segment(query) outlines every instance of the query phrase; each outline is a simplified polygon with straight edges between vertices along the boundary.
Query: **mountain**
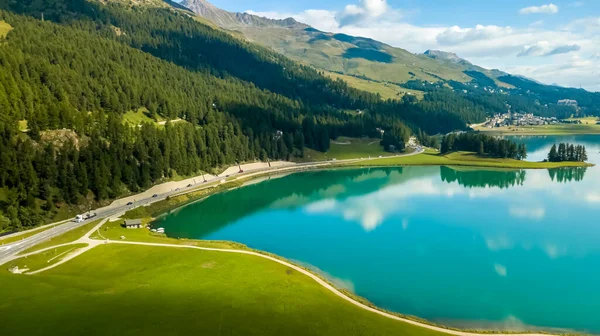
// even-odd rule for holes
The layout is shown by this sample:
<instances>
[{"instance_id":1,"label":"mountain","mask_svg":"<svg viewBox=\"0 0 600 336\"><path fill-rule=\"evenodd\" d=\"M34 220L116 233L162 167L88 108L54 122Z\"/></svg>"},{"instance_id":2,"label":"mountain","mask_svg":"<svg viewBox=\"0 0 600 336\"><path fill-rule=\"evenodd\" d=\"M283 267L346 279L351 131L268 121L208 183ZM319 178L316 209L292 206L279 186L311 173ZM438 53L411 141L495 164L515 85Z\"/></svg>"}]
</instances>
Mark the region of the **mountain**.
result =
<instances>
[{"instance_id":1,"label":"mountain","mask_svg":"<svg viewBox=\"0 0 600 336\"><path fill-rule=\"evenodd\" d=\"M428 50L424 52L424 55L434 59L437 59L454 63L461 64L467 64L471 65L471 63L463 59L458 57L455 53L448 52L437 50Z\"/></svg>"},{"instance_id":2,"label":"mountain","mask_svg":"<svg viewBox=\"0 0 600 336\"><path fill-rule=\"evenodd\" d=\"M411 80L420 80L429 82L446 81L452 80L466 83L474 79L464 71L477 71L492 76L492 72L472 64L453 54L440 51L429 51L424 54L416 54L367 38L323 32L289 18L284 20L273 20L262 18L246 13L231 13L218 8L204 0L184 0L181 4L189 8L200 16L212 21L223 28L240 32L250 41L261 44L294 59L334 73L361 78L365 80L392 83L404 83ZM363 89L369 88L368 83L355 83ZM341 77L353 83L357 80ZM505 85L498 82L499 87Z\"/></svg>"},{"instance_id":3,"label":"mountain","mask_svg":"<svg viewBox=\"0 0 600 336\"><path fill-rule=\"evenodd\" d=\"M200 16L212 21L223 28L234 29L244 27L259 27L264 28L273 27L296 28L302 29L310 26L298 22L292 18L289 18L281 20L270 19L253 15L246 13L233 13L218 8L205 0L184 0L179 4L182 6L188 8Z\"/></svg>"},{"instance_id":4,"label":"mountain","mask_svg":"<svg viewBox=\"0 0 600 336\"><path fill-rule=\"evenodd\" d=\"M230 13L217 8L205 0L185 0L183 5L188 5L197 14L215 22L222 27L241 33L248 40L266 46L297 61L313 66L332 78L343 79L354 87L378 94L385 98L399 98L410 95L431 100L431 93L447 88L454 90L453 94L446 92L437 98L465 100L484 108L489 113L506 113L506 105L518 106L518 111L545 115L566 116L573 114L600 114L600 93L592 93L582 90L544 85L535 81L494 69L490 70L477 66L453 53L436 50L429 50L422 54L414 54L372 39L325 32L289 20L292 24L247 24L251 22L269 20L244 13ZM574 111L557 107L557 102L562 99L577 99L580 108ZM546 109L539 109L541 103ZM232 18L223 21L223 17ZM467 104L464 100L459 105Z\"/></svg>"}]
</instances>

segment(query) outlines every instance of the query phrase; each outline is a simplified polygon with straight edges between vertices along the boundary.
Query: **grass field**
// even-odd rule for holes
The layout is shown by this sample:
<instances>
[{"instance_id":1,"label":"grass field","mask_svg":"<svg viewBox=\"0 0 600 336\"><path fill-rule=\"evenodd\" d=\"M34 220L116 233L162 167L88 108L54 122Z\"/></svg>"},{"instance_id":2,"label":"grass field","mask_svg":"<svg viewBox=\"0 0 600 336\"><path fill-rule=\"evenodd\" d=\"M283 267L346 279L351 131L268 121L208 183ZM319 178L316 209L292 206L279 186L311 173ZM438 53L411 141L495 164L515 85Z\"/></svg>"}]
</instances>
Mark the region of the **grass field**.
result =
<instances>
[{"instance_id":1,"label":"grass field","mask_svg":"<svg viewBox=\"0 0 600 336\"><path fill-rule=\"evenodd\" d=\"M30 256L21 258L14 260L3 266L6 272L8 272L7 268L11 268L17 266L21 269L26 268L30 271L38 270L59 262L65 256L70 253L74 252L78 249L87 246L87 244L74 244L70 245L59 247Z\"/></svg>"},{"instance_id":2,"label":"grass field","mask_svg":"<svg viewBox=\"0 0 600 336\"><path fill-rule=\"evenodd\" d=\"M8 335L47 335L50 331L56 335L162 335L185 334L226 335L439 335L439 333L382 317L354 306L328 291L309 278L280 264L253 256L162 247L107 245L97 247L50 271L35 276L21 276L0 272L0 298L0 314L3 318L2 333Z\"/></svg>"},{"instance_id":3,"label":"grass field","mask_svg":"<svg viewBox=\"0 0 600 336\"><path fill-rule=\"evenodd\" d=\"M353 76L343 75L332 72L325 72L326 75L334 79L341 79L347 82L351 86L357 89L373 93L379 93L384 100L391 99L401 99L407 92L415 96L419 99L423 98L425 92L403 88L395 84L372 81L358 78Z\"/></svg>"},{"instance_id":4,"label":"grass field","mask_svg":"<svg viewBox=\"0 0 600 336\"><path fill-rule=\"evenodd\" d=\"M502 127L490 129L489 128L481 127L474 129L492 135L564 135L587 134L600 134L600 125L586 124L561 124L557 125L532 126L522 127Z\"/></svg>"},{"instance_id":5,"label":"grass field","mask_svg":"<svg viewBox=\"0 0 600 336\"><path fill-rule=\"evenodd\" d=\"M6 22L2 20L0 20L0 39L4 39L7 35L10 30L12 30L12 26Z\"/></svg>"},{"instance_id":6,"label":"grass field","mask_svg":"<svg viewBox=\"0 0 600 336\"><path fill-rule=\"evenodd\" d=\"M92 222L91 222L84 225L75 229L69 231L59 236L57 236L49 240L45 241L26 250L19 254L25 254L30 252L37 251L44 248L56 245L68 243L72 242L84 236L88 232L96 225L101 221L97 220Z\"/></svg>"},{"instance_id":7,"label":"grass field","mask_svg":"<svg viewBox=\"0 0 600 336\"><path fill-rule=\"evenodd\" d=\"M140 108L136 111L129 111L123 115L123 122L127 123L134 126L140 125L143 123L156 123L163 120L156 120L150 117L147 108Z\"/></svg>"},{"instance_id":8,"label":"grass field","mask_svg":"<svg viewBox=\"0 0 600 336\"><path fill-rule=\"evenodd\" d=\"M509 159L502 159L481 157L469 152L456 152L445 155L441 155L436 151L432 150L428 150L424 153L418 155L402 157L403 156L377 159L361 162L342 164L344 166L391 166L414 165L448 165L463 166L520 169L543 169L564 167L587 166L590 164L575 162L532 162Z\"/></svg>"},{"instance_id":9,"label":"grass field","mask_svg":"<svg viewBox=\"0 0 600 336\"><path fill-rule=\"evenodd\" d=\"M356 138L340 137L336 140L331 142L329 151L325 153L320 152L306 148L304 158L300 158L297 162L302 162L325 161L333 159L342 160L346 159L363 158L383 156L388 156L391 154L384 151L382 146L380 144L380 139L370 138Z\"/></svg>"}]
</instances>

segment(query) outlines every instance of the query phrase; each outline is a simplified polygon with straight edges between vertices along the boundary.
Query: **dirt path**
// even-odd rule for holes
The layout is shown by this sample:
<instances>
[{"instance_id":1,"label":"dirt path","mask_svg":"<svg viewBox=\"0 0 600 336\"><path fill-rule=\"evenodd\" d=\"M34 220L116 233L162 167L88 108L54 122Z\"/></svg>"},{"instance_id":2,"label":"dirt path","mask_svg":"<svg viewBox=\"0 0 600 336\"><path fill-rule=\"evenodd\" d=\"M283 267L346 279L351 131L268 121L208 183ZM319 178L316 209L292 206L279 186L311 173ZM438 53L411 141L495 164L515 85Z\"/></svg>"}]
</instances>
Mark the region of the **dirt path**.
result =
<instances>
[{"instance_id":1,"label":"dirt path","mask_svg":"<svg viewBox=\"0 0 600 336\"><path fill-rule=\"evenodd\" d=\"M87 244L87 246L78 249L72 252L67 254L60 260L57 263L35 271L24 273L30 275L37 274L48 270L54 268L71 260L91 249L108 241L93 239L90 238L92 234L100 229L110 218L106 218L103 220L91 230L82 237L72 242L67 243L49 247L41 250L35 251L27 254L16 256L11 260L22 258L52 249L59 247L71 245L76 244Z\"/></svg>"}]
</instances>

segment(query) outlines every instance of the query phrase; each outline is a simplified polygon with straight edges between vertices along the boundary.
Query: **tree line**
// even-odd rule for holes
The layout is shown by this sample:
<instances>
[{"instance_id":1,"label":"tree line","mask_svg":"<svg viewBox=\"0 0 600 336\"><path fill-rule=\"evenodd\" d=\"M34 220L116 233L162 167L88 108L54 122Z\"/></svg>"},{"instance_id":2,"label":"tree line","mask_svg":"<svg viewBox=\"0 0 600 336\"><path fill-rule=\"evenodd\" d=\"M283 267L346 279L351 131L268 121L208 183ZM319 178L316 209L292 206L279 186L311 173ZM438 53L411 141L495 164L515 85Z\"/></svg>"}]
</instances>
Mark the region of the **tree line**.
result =
<instances>
[{"instance_id":1,"label":"tree line","mask_svg":"<svg viewBox=\"0 0 600 336\"><path fill-rule=\"evenodd\" d=\"M443 137L441 144L441 153L447 153L455 151L464 151L475 152L479 155L485 155L500 158L508 158L522 160L527 157L527 150L525 144L513 142L515 141L490 136L479 133L451 133Z\"/></svg>"},{"instance_id":2,"label":"tree line","mask_svg":"<svg viewBox=\"0 0 600 336\"><path fill-rule=\"evenodd\" d=\"M584 162L588 160L588 158L585 146L581 145L576 145L568 143L559 143L559 145L553 144L548 154L547 161L554 162L572 161L575 162Z\"/></svg>"}]
</instances>

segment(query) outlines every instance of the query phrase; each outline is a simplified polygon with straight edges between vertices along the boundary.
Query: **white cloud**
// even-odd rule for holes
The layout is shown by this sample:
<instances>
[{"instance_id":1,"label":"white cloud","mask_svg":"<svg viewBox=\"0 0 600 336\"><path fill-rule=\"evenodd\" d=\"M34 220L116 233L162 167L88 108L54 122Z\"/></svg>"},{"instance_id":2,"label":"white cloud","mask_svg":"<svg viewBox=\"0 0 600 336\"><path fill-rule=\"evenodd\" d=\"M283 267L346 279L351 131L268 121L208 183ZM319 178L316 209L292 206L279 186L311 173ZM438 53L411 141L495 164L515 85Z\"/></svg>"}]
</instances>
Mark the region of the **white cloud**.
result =
<instances>
[{"instance_id":1,"label":"white cloud","mask_svg":"<svg viewBox=\"0 0 600 336\"><path fill-rule=\"evenodd\" d=\"M529 219L534 220L542 220L545 216L545 209L541 207L528 207L514 206L509 209L509 213L512 217Z\"/></svg>"},{"instance_id":2,"label":"white cloud","mask_svg":"<svg viewBox=\"0 0 600 336\"><path fill-rule=\"evenodd\" d=\"M437 35L436 40L443 45L453 45L480 40L487 40L497 38L511 34L513 31L511 27L501 27L492 25L490 26L476 25L476 28L462 28L458 26L454 26L447 29L443 32Z\"/></svg>"},{"instance_id":3,"label":"white cloud","mask_svg":"<svg viewBox=\"0 0 600 336\"><path fill-rule=\"evenodd\" d=\"M555 5L551 3L552 4L546 4L539 6L534 6L523 8L519 11L519 13L524 15L529 14L555 14L559 12L559 8Z\"/></svg>"},{"instance_id":4,"label":"white cloud","mask_svg":"<svg viewBox=\"0 0 600 336\"><path fill-rule=\"evenodd\" d=\"M389 5L386 0L360 0L358 5L350 4L345 7L343 11L338 14L338 18L340 27L359 24L364 22L382 17L384 14L393 15L397 14Z\"/></svg>"},{"instance_id":5,"label":"white cloud","mask_svg":"<svg viewBox=\"0 0 600 336\"><path fill-rule=\"evenodd\" d=\"M600 203L600 193L595 192L591 192L586 195L586 201L590 203Z\"/></svg>"},{"instance_id":6,"label":"white cloud","mask_svg":"<svg viewBox=\"0 0 600 336\"><path fill-rule=\"evenodd\" d=\"M547 41L539 41L532 45L524 46L522 51L516 57L533 56L549 56L561 54L564 54L575 51L578 51L582 48L576 44L555 45Z\"/></svg>"}]
</instances>

